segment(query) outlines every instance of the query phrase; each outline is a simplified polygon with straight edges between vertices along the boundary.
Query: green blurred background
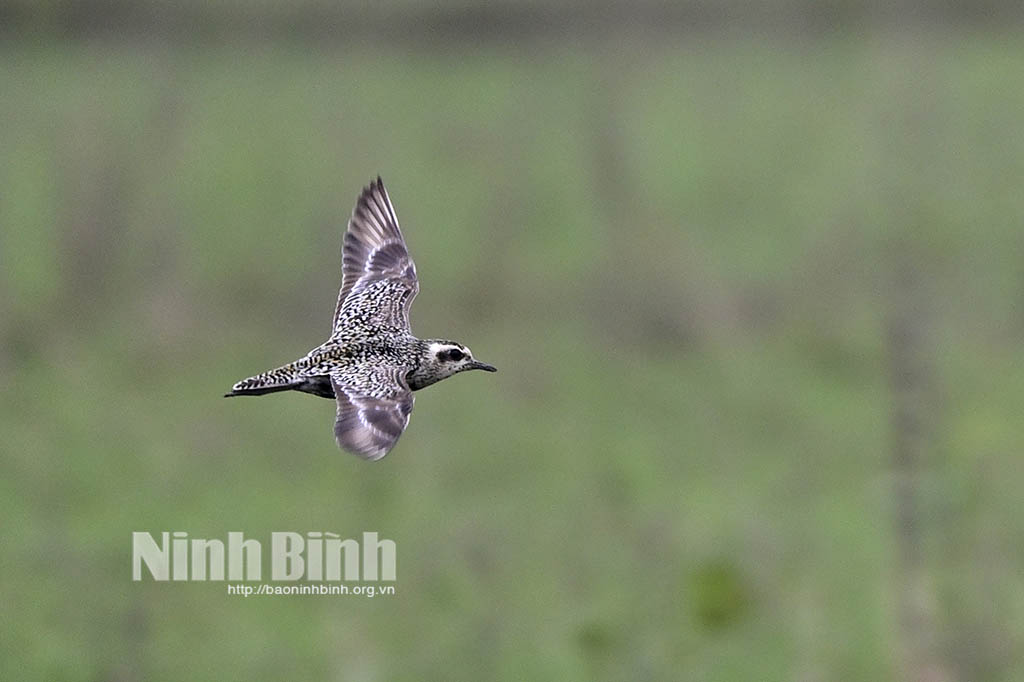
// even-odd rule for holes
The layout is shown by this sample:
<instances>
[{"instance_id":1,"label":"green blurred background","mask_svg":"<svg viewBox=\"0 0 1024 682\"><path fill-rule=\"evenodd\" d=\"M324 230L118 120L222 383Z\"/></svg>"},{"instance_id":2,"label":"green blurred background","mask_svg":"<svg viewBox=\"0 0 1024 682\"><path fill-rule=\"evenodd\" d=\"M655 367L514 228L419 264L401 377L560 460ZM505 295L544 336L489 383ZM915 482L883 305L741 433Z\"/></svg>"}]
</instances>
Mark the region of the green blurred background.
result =
<instances>
[{"instance_id":1,"label":"green blurred background","mask_svg":"<svg viewBox=\"0 0 1024 682\"><path fill-rule=\"evenodd\" d=\"M0 2L0 524L0 680L180 680L1018 680L1024 677L1024 529L1020 415L1024 402L1024 31L1016 4L689 1L681 4L459 3L407 0L374 6L320 2ZM414 333L460 339L501 372L468 374L421 392L408 431L388 458L372 464L339 452L332 437L333 403L299 393L223 401L233 381L294 359L326 338L340 277L340 237L359 189L379 172L387 182L423 283L412 316ZM271 531L378 532L399 546L394 597L232 597L222 583L131 582L131 531L223 538L234 529L267 542Z\"/></svg>"}]
</instances>

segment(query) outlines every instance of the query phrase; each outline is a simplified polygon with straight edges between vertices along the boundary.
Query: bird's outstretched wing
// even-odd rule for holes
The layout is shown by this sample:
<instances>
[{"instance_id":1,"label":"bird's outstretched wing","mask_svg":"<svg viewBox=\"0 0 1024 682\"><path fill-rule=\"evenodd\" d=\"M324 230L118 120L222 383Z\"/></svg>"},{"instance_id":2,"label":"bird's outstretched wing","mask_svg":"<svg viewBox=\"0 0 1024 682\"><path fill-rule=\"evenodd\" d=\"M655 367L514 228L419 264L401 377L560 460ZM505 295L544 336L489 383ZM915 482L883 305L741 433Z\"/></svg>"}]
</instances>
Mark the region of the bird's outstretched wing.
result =
<instances>
[{"instance_id":1,"label":"bird's outstretched wing","mask_svg":"<svg viewBox=\"0 0 1024 682\"><path fill-rule=\"evenodd\" d=\"M350 218L343 242L343 278L334 318L332 336L338 337L347 325L379 326L383 325L409 329L408 311L411 304L419 289L416 270L401 233L396 215L382 180L378 178L363 190Z\"/></svg>"},{"instance_id":2,"label":"bird's outstretched wing","mask_svg":"<svg viewBox=\"0 0 1024 682\"><path fill-rule=\"evenodd\" d=\"M404 378L404 372L396 368L377 368L368 370L364 368L358 375L332 374L331 381L336 395L337 413L334 430L337 442L341 448L367 459L376 460L385 456L395 444L408 424L414 401L413 396Z\"/></svg>"}]
</instances>

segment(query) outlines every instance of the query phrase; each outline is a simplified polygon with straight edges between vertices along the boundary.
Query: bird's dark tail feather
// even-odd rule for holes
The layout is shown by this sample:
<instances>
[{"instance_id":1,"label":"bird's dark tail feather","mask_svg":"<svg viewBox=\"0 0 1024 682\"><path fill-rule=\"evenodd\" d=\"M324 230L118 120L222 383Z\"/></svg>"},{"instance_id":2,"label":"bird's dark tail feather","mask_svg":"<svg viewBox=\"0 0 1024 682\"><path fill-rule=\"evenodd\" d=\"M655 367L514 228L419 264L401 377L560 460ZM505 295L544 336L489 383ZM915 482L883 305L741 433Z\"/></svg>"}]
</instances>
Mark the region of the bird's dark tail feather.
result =
<instances>
[{"instance_id":1,"label":"bird's dark tail feather","mask_svg":"<svg viewBox=\"0 0 1024 682\"><path fill-rule=\"evenodd\" d=\"M259 374L236 383L225 397L246 396L257 396L272 393L291 390L307 393L334 400L335 396L334 390L328 375L304 375L297 372L292 364L287 366Z\"/></svg>"},{"instance_id":2,"label":"bird's dark tail feather","mask_svg":"<svg viewBox=\"0 0 1024 682\"><path fill-rule=\"evenodd\" d=\"M260 386L249 388L234 388L228 393L224 394L224 397L249 396L258 396L281 391L294 390L298 386L291 384L286 384L282 385L274 385Z\"/></svg>"},{"instance_id":3,"label":"bird's dark tail feather","mask_svg":"<svg viewBox=\"0 0 1024 682\"><path fill-rule=\"evenodd\" d=\"M293 389L304 381L295 368L294 363L270 370L242 380L234 384L231 390L225 397L248 395L256 396L265 394Z\"/></svg>"}]
</instances>

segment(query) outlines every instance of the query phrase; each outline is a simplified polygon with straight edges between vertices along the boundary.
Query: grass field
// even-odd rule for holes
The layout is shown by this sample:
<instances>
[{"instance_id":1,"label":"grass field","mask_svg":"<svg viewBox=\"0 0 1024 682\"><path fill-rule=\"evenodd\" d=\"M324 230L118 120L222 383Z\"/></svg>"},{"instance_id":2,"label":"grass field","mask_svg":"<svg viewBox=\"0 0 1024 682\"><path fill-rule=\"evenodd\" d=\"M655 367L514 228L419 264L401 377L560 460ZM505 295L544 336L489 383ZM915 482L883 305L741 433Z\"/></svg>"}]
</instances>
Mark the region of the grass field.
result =
<instances>
[{"instance_id":1,"label":"grass field","mask_svg":"<svg viewBox=\"0 0 1024 682\"><path fill-rule=\"evenodd\" d=\"M0 392L2 557L0 678L13 680L288 679L387 680L897 680L908 631L898 615L908 569L927 617L921 646L958 680L1019 680L1024 601L1019 414L1024 406L1024 191L1024 48L1019 36L964 32L783 41L719 37L405 51L368 44L330 50L238 42L225 47L12 41L0 51ZM409 430L386 460L373 464L338 452L332 437L333 403L298 394L229 401L219 397L238 379L294 359L325 338L338 287L340 234L359 188L379 172L387 182L423 281L412 319L416 334L457 338L501 372L469 374L420 392ZM262 539L274 531L378 532L399 546L395 597L227 597L224 584L131 582L130 536L139 529L221 538L234 529ZM918 463L909 475L917 517L910 568L902 567L893 450L894 332L912 329Z\"/></svg>"}]
</instances>

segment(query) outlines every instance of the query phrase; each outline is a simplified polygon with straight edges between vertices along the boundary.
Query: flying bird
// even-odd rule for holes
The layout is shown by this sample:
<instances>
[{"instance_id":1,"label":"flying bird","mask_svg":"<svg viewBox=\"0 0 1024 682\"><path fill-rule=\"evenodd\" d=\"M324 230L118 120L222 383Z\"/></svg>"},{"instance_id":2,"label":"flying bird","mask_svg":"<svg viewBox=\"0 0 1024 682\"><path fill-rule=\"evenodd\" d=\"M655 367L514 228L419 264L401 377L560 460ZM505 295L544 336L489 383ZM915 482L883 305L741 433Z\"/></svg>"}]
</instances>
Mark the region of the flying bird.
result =
<instances>
[{"instance_id":1,"label":"flying bird","mask_svg":"<svg viewBox=\"0 0 1024 682\"><path fill-rule=\"evenodd\" d=\"M337 408L334 432L339 447L369 460L381 459L392 449L407 426L414 403L412 392L464 371L477 369L495 373L496 367L477 361L467 346L446 339L419 339L410 332L409 309L419 290L417 272L401 232L396 214L380 176L360 194L342 242L342 282L329 339L296 361L237 382L225 397L256 395L292 390L336 400Z\"/></svg>"}]
</instances>

